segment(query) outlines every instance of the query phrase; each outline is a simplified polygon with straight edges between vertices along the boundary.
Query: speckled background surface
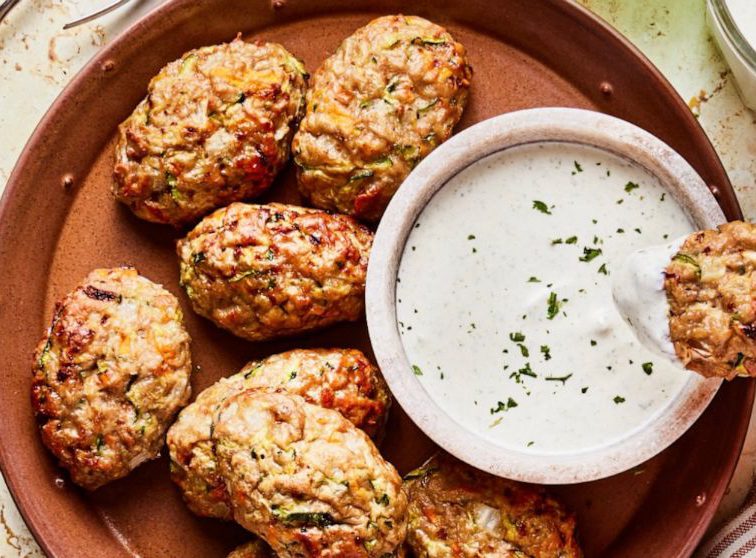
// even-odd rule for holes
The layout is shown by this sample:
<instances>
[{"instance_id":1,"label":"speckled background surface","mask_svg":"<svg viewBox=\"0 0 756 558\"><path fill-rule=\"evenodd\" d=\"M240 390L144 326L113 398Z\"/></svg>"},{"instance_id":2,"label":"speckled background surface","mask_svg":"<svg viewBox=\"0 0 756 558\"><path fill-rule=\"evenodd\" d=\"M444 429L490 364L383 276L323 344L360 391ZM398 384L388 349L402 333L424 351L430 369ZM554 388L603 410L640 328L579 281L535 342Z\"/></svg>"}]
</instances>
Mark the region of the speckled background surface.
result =
<instances>
[{"instance_id":1,"label":"speckled background surface","mask_svg":"<svg viewBox=\"0 0 756 558\"><path fill-rule=\"evenodd\" d=\"M744 107L733 85L731 76L707 31L704 0L578 0L584 5L608 21L631 39L667 76L694 112L709 135L729 174L747 219L756 221L756 115ZM104 45L143 13L158 4L161 0L133 0L129 5L97 21L69 31L62 31L63 24L102 6L105 2L93 0L23 0L0 25L0 133L0 193L24 145L42 115L75 72ZM0 482L0 556L9 558L43 556L21 519L4 484ZM752 483L756 462L756 429L753 422L735 477L713 526L731 514L741 503Z\"/></svg>"}]
</instances>

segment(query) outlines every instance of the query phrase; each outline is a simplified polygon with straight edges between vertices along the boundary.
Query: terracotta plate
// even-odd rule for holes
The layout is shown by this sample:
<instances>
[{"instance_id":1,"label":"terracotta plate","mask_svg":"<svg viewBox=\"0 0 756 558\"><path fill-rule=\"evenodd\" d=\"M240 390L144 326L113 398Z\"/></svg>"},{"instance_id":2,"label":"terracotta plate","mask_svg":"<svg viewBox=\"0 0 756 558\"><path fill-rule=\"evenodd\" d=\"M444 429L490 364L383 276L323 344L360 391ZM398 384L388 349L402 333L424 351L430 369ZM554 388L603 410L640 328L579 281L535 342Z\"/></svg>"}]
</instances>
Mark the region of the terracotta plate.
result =
<instances>
[{"instance_id":1,"label":"terracotta plate","mask_svg":"<svg viewBox=\"0 0 756 558\"><path fill-rule=\"evenodd\" d=\"M29 402L31 351L49 320L54 302L96 266L131 264L178 295L184 304L198 370L193 379L195 393L240 367L249 358L299 346L353 346L369 351L365 323L336 327L317 335L279 343L253 344L238 340L193 315L179 288L174 243L179 233L140 221L110 199L113 135L118 123L127 116L145 92L148 80L161 66L193 47L231 39L238 31L281 42L313 69L353 30L377 15L407 10L400 0L273 0L272 4L262 0L175 0L138 23L95 58L58 99L33 136L11 178L0 208L0 268L4 284L0 294L0 352L4 363L0 386L0 459L6 479L23 514L44 549L55 558L81 555L219 557L247 537L239 527L191 516L170 482L165 457L139 468L130 476L90 495L71 486L39 441ZM573 106L603 111L635 123L654 133L683 155L714 190L728 218L738 218L740 211L721 164L689 110L653 67L621 38L578 6L557 0L419 0L412 3L412 12L444 24L467 46L475 71L471 101L460 127L515 109L543 106ZM703 533L730 479L744 438L754 394L754 383L739 379L723 387L706 413L687 434L662 454L633 471L593 483L555 488L578 513L586 556L688 556ZM403 472L422 461L434 448L396 407L383 451ZM293 169L287 169L266 198L297 202Z\"/></svg>"}]
</instances>

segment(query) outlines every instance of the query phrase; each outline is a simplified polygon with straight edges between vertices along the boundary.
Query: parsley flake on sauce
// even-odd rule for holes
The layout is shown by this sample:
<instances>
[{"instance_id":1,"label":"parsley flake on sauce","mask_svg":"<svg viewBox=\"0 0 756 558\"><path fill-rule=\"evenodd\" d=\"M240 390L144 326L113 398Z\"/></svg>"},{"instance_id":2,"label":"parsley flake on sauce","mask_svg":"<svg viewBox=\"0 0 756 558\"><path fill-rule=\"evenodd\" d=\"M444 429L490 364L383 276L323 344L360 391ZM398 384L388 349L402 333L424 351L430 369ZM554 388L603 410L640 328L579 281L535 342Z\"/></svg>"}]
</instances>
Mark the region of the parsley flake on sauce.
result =
<instances>
[{"instance_id":1,"label":"parsley flake on sauce","mask_svg":"<svg viewBox=\"0 0 756 558\"><path fill-rule=\"evenodd\" d=\"M602 254L602 250L599 248L595 248L583 247L583 256L579 258L579 261L584 262L589 262Z\"/></svg>"},{"instance_id":2,"label":"parsley flake on sauce","mask_svg":"<svg viewBox=\"0 0 756 558\"><path fill-rule=\"evenodd\" d=\"M631 181L628 181L625 186L624 188L625 192L629 193L633 191L634 190L639 188L638 184Z\"/></svg>"},{"instance_id":3,"label":"parsley flake on sauce","mask_svg":"<svg viewBox=\"0 0 756 558\"><path fill-rule=\"evenodd\" d=\"M542 201L538 200L534 200L533 203L533 209L535 209L545 214L550 215L551 215L551 212L547 204Z\"/></svg>"},{"instance_id":4,"label":"parsley flake on sauce","mask_svg":"<svg viewBox=\"0 0 756 558\"><path fill-rule=\"evenodd\" d=\"M570 379L573 375L572 373L566 375L558 377L552 376L550 376L543 378L547 381L557 381L562 382L563 385L567 383L565 382Z\"/></svg>"},{"instance_id":5,"label":"parsley flake on sauce","mask_svg":"<svg viewBox=\"0 0 756 558\"><path fill-rule=\"evenodd\" d=\"M511 341L516 343L520 343L524 342L525 338L524 334L520 332L513 332L509 334L509 337Z\"/></svg>"},{"instance_id":6,"label":"parsley flake on sauce","mask_svg":"<svg viewBox=\"0 0 756 558\"><path fill-rule=\"evenodd\" d=\"M547 319L552 320L558 314L562 304L562 301L559 301L556 293L552 291L549 296L548 300L547 309Z\"/></svg>"},{"instance_id":7,"label":"parsley flake on sauce","mask_svg":"<svg viewBox=\"0 0 756 558\"><path fill-rule=\"evenodd\" d=\"M574 161L575 172L574 170L573 174L583 172L582 166L576 161Z\"/></svg>"},{"instance_id":8,"label":"parsley flake on sauce","mask_svg":"<svg viewBox=\"0 0 756 558\"><path fill-rule=\"evenodd\" d=\"M544 360L550 360L551 358L550 347L547 345L541 345L540 347L540 351L543 355L544 356Z\"/></svg>"},{"instance_id":9,"label":"parsley flake on sauce","mask_svg":"<svg viewBox=\"0 0 756 558\"><path fill-rule=\"evenodd\" d=\"M416 365L413 364L412 366L412 370L415 376L421 376L424 374L423 373L420 367Z\"/></svg>"},{"instance_id":10,"label":"parsley flake on sauce","mask_svg":"<svg viewBox=\"0 0 756 558\"><path fill-rule=\"evenodd\" d=\"M534 276L531 276L528 280L527 282L532 283L540 283L541 281L541 280Z\"/></svg>"},{"instance_id":11,"label":"parsley flake on sauce","mask_svg":"<svg viewBox=\"0 0 756 558\"><path fill-rule=\"evenodd\" d=\"M566 244L576 244L578 239L577 236L572 236L568 238L565 241Z\"/></svg>"},{"instance_id":12,"label":"parsley flake on sauce","mask_svg":"<svg viewBox=\"0 0 756 558\"><path fill-rule=\"evenodd\" d=\"M620 404L625 402L627 400L623 397L618 395L614 397L613 400L615 404Z\"/></svg>"},{"instance_id":13,"label":"parsley flake on sauce","mask_svg":"<svg viewBox=\"0 0 756 558\"><path fill-rule=\"evenodd\" d=\"M610 274L609 273L606 266L606 263L603 263L600 267L599 266L598 273L606 275Z\"/></svg>"},{"instance_id":14,"label":"parsley flake on sauce","mask_svg":"<svg viewBox=\"0 0 756 558\"><path fill-rule=\"evenodd\" d=\"M517 402L513 398L509 397L506 403L501 401L497 401L497 406L490 409L490 414L495 414L501 412L505 412L512 408L514 408L518 406Z\"/></svg>"},{"instance_id":15,"label":"parsley flake on sauce","mask_svg":"<svg viewBox=\"0 0 756 558\"><path fill-rule=\"evenodd\" d=\"M653 373L653 363L651 362L646 362L642 364L642 368L645 373L645 374L650 375Z\"/></svg>"},{"instance_id":16,"label":"parsley flake on sauce","mask_svg":"<svg viewBox=\"0 0 756 558\"><path fill-rule=\"evenodd\" d=\"M537 378L537 374L532 371L529 361L525 366L525 367L521 368L517 371L510 374L509 378L514 378L517 383L521 383L521 376L526 376L534 378Z\"/></svg>"}]
</instances>

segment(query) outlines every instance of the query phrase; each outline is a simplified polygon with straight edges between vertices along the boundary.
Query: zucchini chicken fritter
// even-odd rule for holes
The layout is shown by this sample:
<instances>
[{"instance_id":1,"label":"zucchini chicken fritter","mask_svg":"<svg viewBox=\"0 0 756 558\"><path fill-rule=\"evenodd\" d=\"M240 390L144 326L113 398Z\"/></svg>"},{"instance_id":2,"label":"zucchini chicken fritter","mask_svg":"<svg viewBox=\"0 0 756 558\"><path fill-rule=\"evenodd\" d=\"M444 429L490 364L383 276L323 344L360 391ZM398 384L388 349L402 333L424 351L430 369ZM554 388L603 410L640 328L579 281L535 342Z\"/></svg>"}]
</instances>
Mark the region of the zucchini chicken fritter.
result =
<instances>
[{"instance_id":1,"label":"zucchini chicken fritter","mask_svg":"<svg viewBox=\"0 0 756 558\"><path fill-rule=\"evenodd\" d=\"M756 376L756 241L756 225L742 222L731 222L712 230L695 232L686 239L666 269L664 285L670 307L669 325L671 338L677 355L686 367L707 376L717 376L730 379L737 375Z\"/></svg>"},{"instance_id":2,"label":"zucchini chicken fritter","mask_svg":"<svg viewBox=\"0 0 756 558\"><path fill-rule=\"evenodd\" d=\"M247 42L237 37L233 42L195 49L167 65L150 82L147 96L120 127L116 151L114 195L143 219L178 226L194 221L215 208L258 195L266 190L288 159L291 137L303 112L307 76L301 62L280 45L261 41Z\"/></svg>"},{"instance_id":3,"label":"zucchini chicken fritter","mask_svg":"<svg viewBox=\"0 0 756 558\"><path fill-rule=\"evenodd\" d=\"M237 374L220 380L202 392L193 403L181 412L178 419L168 431L167 440L170 452L172 478L181 489L187 505L195 514L232 520L232 510L224 480L219 471L212 436L215 414L222 403L232 396L251 388L269 388L303 396L309 402L338 411L355 425L374 438L382 433L391 402L390 393L379 371L360 351L348 349L302 349L287 352L249 363Z\"/></svg>"},{"instance_id":4,"label":"zucchini chicken fritter","mask_svg":"<svg viewBox=\"0 0 756 558\"><path fill-rule=\"evenodd\" d=\"M364 306L364 293L368 259L373 237L372 233L349 217L316 210L281 204L257 205L235 203L206 217L177 246L180 263L181 282L196 312L236 335L254 341L258 341L300 333L342 321L358 320Z\"/></svg>"},{"instance_id":5,"label":"zucchini chicken fritter","mask_svg":"<svg viewBox=\"0 0 756 558\"><path fill-rule=\"evenodd\" d=\"M575 534L575 518L559 503L538 487L496 477L477 470L446 454L439 454L405 477L409 501L409 517L407 543L415 558L578 558L582 556Z\"/></svg>"},{"instance_id":6,"label":"zucchini chicken fritter","mask_svg":"<svg viewBox=\"0 0 756 558\"><path fill-rule=\"evenodd\" d=\"M261 390L248 390L227 399L219 409L212 435L216 448L220 472L228 487L235 521L264 540L280 558L342 558L379 558L393 553L405 539L407 502L399 475L393 467L383 459L368 436L336 411L308 403L300 396Z\"/></svg>"},{"instance_id":7,"label":"zucchini chicken fritter","mask_svg":"<svg viewBox=\"0 0 756 558\"><path fill-rule=\"evenodd\" d=\"M413 168L438 145L449 138L466 105L472 72L466 58L465 48L443 28L419 17L394 15L375 19L343 41L334 54L326 60L314 74L307 96L307 111L293 142L300 192L317 207L338 211L364 220L377 221L395 192Z\"/></svg>"},{"instance_id":8,"label":"zucchini chicken fritter","mask_svg":"<svg viewBox=\"0 0 756 558\"><path fill-rule=\"evenodd\" d=\"M178 410L187 403L190 395L190 338L183 325L181 312L176 298L160 286L139 275L134 268L96 269L74 290L56 305L50 329L35 351L32 388L32 405L39 421L43 442L69 472L74 483L91 490L124 476L140 464L157 456L163 444L163 434Z\"/></svg>"}]
</instances>

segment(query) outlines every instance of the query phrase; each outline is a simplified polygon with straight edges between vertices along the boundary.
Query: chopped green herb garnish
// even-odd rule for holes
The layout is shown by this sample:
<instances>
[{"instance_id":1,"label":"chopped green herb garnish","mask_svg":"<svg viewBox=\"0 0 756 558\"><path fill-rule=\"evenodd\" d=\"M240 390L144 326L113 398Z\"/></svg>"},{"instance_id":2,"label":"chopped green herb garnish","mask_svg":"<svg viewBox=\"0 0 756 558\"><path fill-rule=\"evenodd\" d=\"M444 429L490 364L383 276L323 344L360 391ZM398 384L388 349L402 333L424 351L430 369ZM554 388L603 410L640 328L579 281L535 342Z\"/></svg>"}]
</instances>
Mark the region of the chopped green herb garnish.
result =
<instances>
[{"instance_id":1,"label":"chopped green herb garnish","mask_svg":"<svg viewBox=\"0 0 756 558\"><path fill-rule=\"evenodd\" d=\"M472 234L469 234L467 238L468 240L472 240L476 239L476 236Z\"/></svg>"},{"instance_id":2,"label":"chopped green herb garnish","mask_svg":"<svg viewBox=\"0 0 756 558\"><path fill-rule=\"evenodd\" d=\"M548 299L547 312L547 317L550 321L558 314L562 303L557 299L557 295L555 292L551 292Z\"/></svg>"},{"instance_id":3,"label":"chopped green herb garnish","mask_svg":"<svg viewBox=\"0 0 756 558\"><path fill-rule=\"evenodd\" d=\"M574 161L575 172L583 172L582 166L576 161Z\"/></svg>"},{"instance_id":4,"label":"chopped green herb garnish","mask_svg":"<svg viewBox=\"0 0 756 558\"><path fill-rule=\"evenodd\" d=\"M571 373L564 376L558 377L550 376L543 378L547 381L557 381L562 382L563 386L565 384L567 380L571 378L574 375Z\"/></svg>"},{"instance_id":5,"label":"chopped green herb garnish","mask_svg":"<svg viewBox=\"0 0 756 558\"><path fill-rule=\"evenodd\" d=\"M563 240L560 238L556 238L556 239L551 240L551 245L563 244Z\"/></svg>"},{"instance_id":6,"label":"chopped green herb garnish","mask_svg":"<svg viewBox=\"0 0 756 558\"><path fill-rule=\"evenodd\" d=\"M537 378L537 374L532 371L529 361L525 366L521 368L517 371L510 374L509 378L513 378L519 383L521 380L520 376L524 375L530 377Z\"/></svg>"},{"instance_id":7,"label":"chopped green herb garnish","mask_svg":"<svg viewBox=\"0 0 756 558\"><path fill-rule=\"evenodd\" d=\"M523 357L529 357L529 351L526 346L520 343L518 346L520 350Z\"/></svg>"},{"instance_id":8,"label":"chopped green herb garnish","mask_svg":"<svg viewBox=\"0 0 756 558\"><path fill-rule=\"evenodd\" d=\"M624 229L620 228L619 227L616 231L617 233L622 234L625 232Z\"/></svg>"},{"instance_id":9,"label":"chopped green herb garnish","mask_svg":"<svg viewBox=\"0 0 756 558\"><path fill-rule=\"evenodd\" d=\"M533 208L545 214L551 214L551 212L547 204L542 201L538 200L534 200L533 203Z\"/></svg>"},{"instance_id":10,"label":"chopped green herb garnish","mask_svg":"<svg viewBox=\"0 0 756 558\"><path fill-rule=\"evenodd\" d=\"M578 239L577 236L572 236L568 238L565 241L566 244L576 244Z\"/></svg>"},{"instance_id":11,"label":"chopped green herb garnish","mask_svg":"<svg viewBox=\"0 0 756 558\"><path fill-rule=\"evenodd\" d=\"M423 373L420 367L416 365L413 364L412 366L412 370L415 376L421 376L424 374Z\"/></svg>"},{"instance_id":12,"label":"chopped green herb garnish","mask_svg":"<svg viewBox=\"0 0 756 558\"><path fill-rule=\"evenodd\" d=\"M602 250L599 248L595 248L583 247L583 256L579 258L579 261L584 262L589 262L602 254Z\"/></svg>"},{"instance_id":13,"label":"chopped green herb garnish","mask_svg":"<svg viewBox=\"0 0 756 558\"><path fill-rule=\"evenodd\" d=\"M524 334L520 332L514 332L509 334L509 337L511 341L516 343L520 343L524 342L525 338Z\"/></svg>"},{"instance_id":14,"label":"chopped green herb garnish","mask_svg":"<svg viewBox=\"0 0 756 558\"><path fill-rule=\"evenodd\" d=\"M589 390L588 386L584 386L586 387L581 388L581 393L585 394L586 392L587 394L588 388Z\"/></svg>"},{"instance_id":15,"label":"chopped green herb garnish","mask_svg":"<svg viewBox=\"0 0 756 558\"><path fill-rule=\"evenodd\" d=\"M517 402L510 397L509 397L506 403L498 400L496 407L490 409L490 414L494 414L500 412L507 411L510 409L518 406Z\"/></svg>"},{"instance_id":16,"label":"chopped green herb garnish","mask_svg":"<svg viewBox=\"0 0 756 558\"><path fill-rule=\"evenodd\" d=\"M642 368L644 372L648 375L651 375L653 372L653 363L651 362L646 362L642 364Z\"/></svg>"},{"instance_id":17,"label":"chopped green herb garnish","mask_svg":"<svg viewBox=\"0 0 756 558\"><path fill-rule=\"evenodd\" d=\"M613 398L614 403L617 404L623 403L627 400L623 397L618 395Z\"/></svg>"},{"instance_id":18,"label":"chopped green herb garnish","mask_svg":"<svg viewBox=\"0 0 756 558\"><path fill-rule=\"evenodd\" d=\"M595 346L597 345L597 341L596 341L592 339L590 340L590 344L591 346Z\"/></svg>"},{"instance_id":19,"label":"chopped green herb garnish","mask_svg":"<svg viewBox=\"0 0 756 558\"><path fill-rule=\"evenodd\" d=\"M604 263L599 267L598 272L599 273L606 275L610 274L609 273L606 266L606 263Z\"/></svg>"},{"instance_id":20,"label":"chopped green herb garnish","mask_svg":"<svg viewBox=\"0 0 756 558\"><path fill-rule=\"evenodd\" d=\"M639 188L638 184L631 181L628 181L625 186L624 188L625 192L629 193L634 190Z\"/></svg>"},{"instance_id":21,"label":"chopped green herb garnish","mask_svg":"<svg viewBox=\"0 0 756 558\"><path fill-rule=\"evenodd\" d=\"M550 347L547 345L540 345L540 350L544 357L544 360L550 360L551 358Z\"/></svg>"},{"instance_id":22,"label":"chopped green herb garnish","mask_svg":"<svg viewBox=\"0 0 756 558\"><path fill-rule=\"evenodd\" d=\"M534 276L531 276L528 280L529 283L540 283L541 281L541 280Z\"/></svg>"}]
</instances>

